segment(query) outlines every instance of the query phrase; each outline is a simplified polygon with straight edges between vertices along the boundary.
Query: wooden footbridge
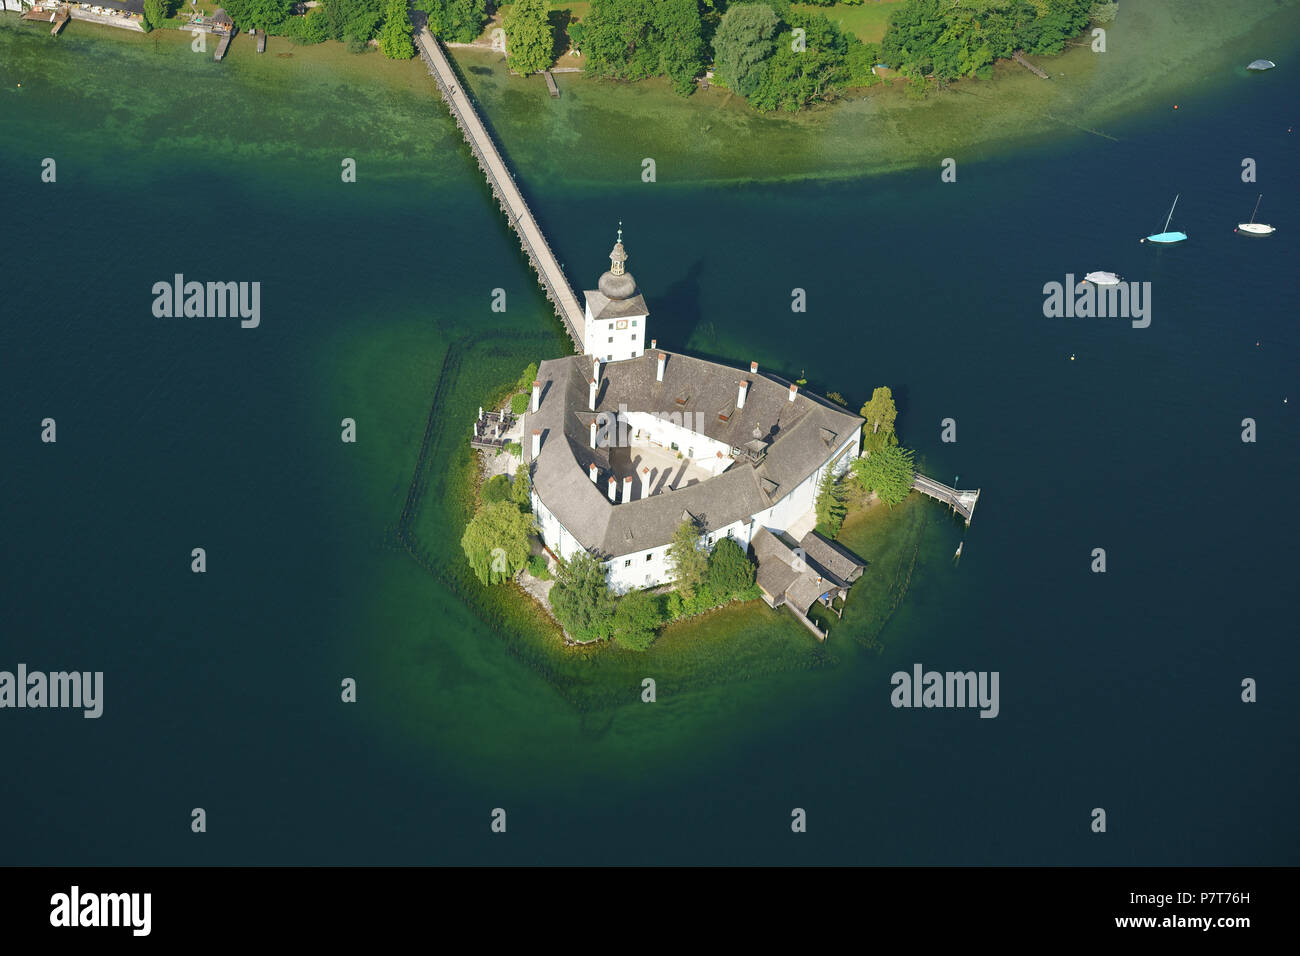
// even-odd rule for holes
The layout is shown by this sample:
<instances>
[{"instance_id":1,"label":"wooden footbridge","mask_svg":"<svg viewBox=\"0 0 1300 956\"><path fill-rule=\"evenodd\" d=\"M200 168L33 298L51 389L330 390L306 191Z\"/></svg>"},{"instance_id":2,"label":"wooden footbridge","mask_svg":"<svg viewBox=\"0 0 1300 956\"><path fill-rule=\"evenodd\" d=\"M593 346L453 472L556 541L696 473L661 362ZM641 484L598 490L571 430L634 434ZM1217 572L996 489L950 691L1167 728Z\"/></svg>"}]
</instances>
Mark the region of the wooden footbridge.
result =
<instances>
[{"instance_id":1,"label":"wooden footbridge","mask_svg":"<svg viewBox=\"0 0 1300 956\"><path fill-rule=\"evenodd\" d=\"M573 340L575 351L583 352L584 311L496 145L479 117L462 81L441 44L428 30L426 15L416 10L412 15L416 46L437 84L443 99L470 147L485 177L539 278L539 282Z\"/></svg>"},{"instance_id":2,"label":"wooden footbridge","mask_svg":"<svg viewBox=\"0 0 1300 956\"><path fill-rule=\"evenodd\" d=\"M916 472L912 487L918 491L948 505L965 519L968 527L981 491L960 490L952 488Z\"/></svg>"}]
</instances>

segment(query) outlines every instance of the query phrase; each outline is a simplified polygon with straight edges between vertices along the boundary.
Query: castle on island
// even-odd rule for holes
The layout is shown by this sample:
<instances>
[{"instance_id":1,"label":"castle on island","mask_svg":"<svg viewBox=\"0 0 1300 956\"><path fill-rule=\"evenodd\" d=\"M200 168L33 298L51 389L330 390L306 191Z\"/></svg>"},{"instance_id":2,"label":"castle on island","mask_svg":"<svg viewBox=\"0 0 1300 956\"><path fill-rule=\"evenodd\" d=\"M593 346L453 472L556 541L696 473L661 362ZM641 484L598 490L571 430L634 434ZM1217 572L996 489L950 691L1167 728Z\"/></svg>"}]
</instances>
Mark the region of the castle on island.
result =
<instances>
[{"instance_id":1,"label":"castle on island","mask_svg":"<svg viewBox=\"0 0 1300 956\"><path fill-rule=\"evenodd\" d=\"M524 460L531 474L533 510L543 544L563 560L585 550L602 562L616 594L671 582L667 550L674 533L684 520L695 521L709 547L728 536L758 560L757 582L770 606L786 605L817 631L805 615L812 603L846 596L849 584L862 573L863 563L815 532L815 501L825 472L841 475L859 454L863 418L751 363L747 371L660 348L655 338L647 341L649 309L630 271L621 228L606 271L585 295L584 353L540 362L524 424Z\"/></svg>"}]
</instances>

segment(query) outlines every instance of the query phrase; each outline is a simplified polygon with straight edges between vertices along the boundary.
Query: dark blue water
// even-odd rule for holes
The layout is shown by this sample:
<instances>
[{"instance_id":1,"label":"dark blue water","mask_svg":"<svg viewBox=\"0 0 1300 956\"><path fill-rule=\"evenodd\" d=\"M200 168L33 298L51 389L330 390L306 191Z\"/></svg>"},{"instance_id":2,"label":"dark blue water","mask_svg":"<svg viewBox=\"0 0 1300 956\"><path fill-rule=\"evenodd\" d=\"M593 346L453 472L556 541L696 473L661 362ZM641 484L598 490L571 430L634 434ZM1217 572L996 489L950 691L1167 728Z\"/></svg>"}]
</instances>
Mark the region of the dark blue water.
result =
<instances>
[{"instance_id":1,"label":"dark blue water","mask_svg":"<svg viewBox=\"0 0 1300 956\"><path fill-rule=\"evenodd\" d=\"M578 285L596 276L619 218L661 342L743 365L749 359L861 403L879 383L895 389L899 432L931 475L984 491L969 533L935 506L917 570L877 658L841 641L841 669L752 681L616 712L605 724L579 718L464 606L393 549L392 531L448 341L496 321L523 342L510 356L565 347L523 261L448 124L406 92L384 99L393 116L411 109L435 147L386 166L382 183L340 190L302 154L239 161L237 145L213 160L184 142L47 186L32 172L40 156L80 147L43 112L10 97L0 153L11 176L3 227L5 522L0 668L105 670L105 715L0 710L6 859L16 863L557 862L745 862L1242 864L1299 862L1294 551L1300 528L1288 489L1300 467L1293 237L1300 225L1295 183L1294 74L1284 65L1266 77L1236 76L1108 127L1112 139L1076 133L960 168L957 184L940 183L937 168L838 183L577 190L552 181L531 187L539 215ZM199 278L262 280L264 327L153 320L149 285L178 271ZM1099 268L1152 284L1152 323L1043 317L1043 284ZM1001 714L891 708L888 674L913 665L1000 672ZM1186 244L1159 249L1137 242L1162 223L1175 193ZM1263 192L1260 218L1280 226L1269 241L1233 235ZM337 702L339 676L358 677L363 717ZM365 439L350 458L337 423L357 414ZM499 285L521 306L494 318L485 303ZM488 811L509 808L508 836L488 834ZM406 697L398 672L429 683L428 698ZM208 809L209 833L189 832L190 808ZM193 546L208 549L208 574L189 573ZM808 810L808 833L789 833L791 808ZM58 419L58 444L40 443L39 422ZM808 314L788 311L793 287L807 290ZM1108 811L1107 834L1088 831L1094 807ZM1259 184L1240 181L1245 156L1258 161ZM100 165L113 153L111 132L91 150ZM1258 703L1240 701L1245 677L1259 682ZM1106 549L1107 573L1090 572L1093 548ZM957 443L939 440L945 418L956 420ZM1258 441L1241 442L1245 417L1257 422ZM457 415L480 399L463 387ZM314 141L331 158L333 128Z\"/></svg>"}]
</instances>

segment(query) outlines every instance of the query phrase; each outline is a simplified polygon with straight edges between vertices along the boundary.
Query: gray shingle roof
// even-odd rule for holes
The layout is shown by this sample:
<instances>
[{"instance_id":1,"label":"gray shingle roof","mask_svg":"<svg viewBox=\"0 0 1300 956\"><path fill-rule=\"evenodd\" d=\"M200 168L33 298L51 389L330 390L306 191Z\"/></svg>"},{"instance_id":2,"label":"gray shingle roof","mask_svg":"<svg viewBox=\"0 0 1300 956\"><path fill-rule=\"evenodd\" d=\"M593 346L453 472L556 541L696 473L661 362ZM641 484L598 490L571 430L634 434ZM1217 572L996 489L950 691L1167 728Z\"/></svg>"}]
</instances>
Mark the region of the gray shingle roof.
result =
<instances>
[{"instance_id":1,"label":"gray shingle roof","mask_svg":"<svg viewBox=\"0 0 1300 956\"><path fill-rule=\"evenodd\" d=\"M533 485L541 501L584 546L605 558L668 544L685 510L697 517L707 530L714 530L769 508L825 463L863 422L858 416L804 392L789 401L789 383L765 374L755 375L713 362L675 353L668 354L663 382L656 381L656 349L640 358L603 364L596 411L617 414L619 407L655 414L691 413L691 427L735 448L753 440L755 429L768 444L766 456L756 465L742 458L717 477L627 503L611 504L605 494L610 462L608 448L589 448L589 427L594 415L588 407L592 357L577 355L541 362L537 376L543 387L539 412L529 415L525 429L542 428L542 448L533 470ZM735 408L739 380L751 380L744 409ZM587 468L593 461L601 471L600 485L591 483Z\"/></svg>"}]
</instances>

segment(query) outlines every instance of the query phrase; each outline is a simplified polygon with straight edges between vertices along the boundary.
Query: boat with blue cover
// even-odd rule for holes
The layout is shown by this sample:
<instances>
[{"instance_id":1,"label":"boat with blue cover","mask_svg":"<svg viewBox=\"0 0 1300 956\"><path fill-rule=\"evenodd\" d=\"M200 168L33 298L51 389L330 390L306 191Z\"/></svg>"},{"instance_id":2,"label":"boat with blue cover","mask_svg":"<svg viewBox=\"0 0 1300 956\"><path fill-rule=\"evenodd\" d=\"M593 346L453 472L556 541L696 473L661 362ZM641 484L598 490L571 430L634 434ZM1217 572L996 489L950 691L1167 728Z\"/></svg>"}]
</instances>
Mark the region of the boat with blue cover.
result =
<instances>
[{"instance_id":1,"label":"boat with blue cover","mask_svg":"<svg viewBox=\"0 0 1300 956\"><path fill-rule=\"evenodd\" d=\"M1186 234L1180 231L1169 231L1169 225L1180 194L1175 197L1166 221L1163 231L1148 236L1143 240L1162 244L1170 244L1182 241L1188 238Z\"/></svg>"}]
</instances>

